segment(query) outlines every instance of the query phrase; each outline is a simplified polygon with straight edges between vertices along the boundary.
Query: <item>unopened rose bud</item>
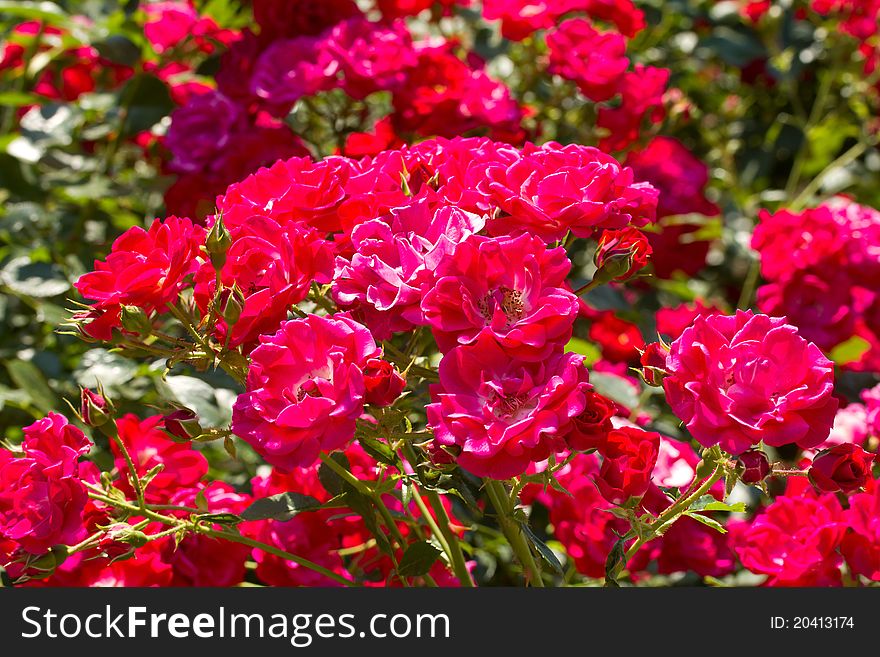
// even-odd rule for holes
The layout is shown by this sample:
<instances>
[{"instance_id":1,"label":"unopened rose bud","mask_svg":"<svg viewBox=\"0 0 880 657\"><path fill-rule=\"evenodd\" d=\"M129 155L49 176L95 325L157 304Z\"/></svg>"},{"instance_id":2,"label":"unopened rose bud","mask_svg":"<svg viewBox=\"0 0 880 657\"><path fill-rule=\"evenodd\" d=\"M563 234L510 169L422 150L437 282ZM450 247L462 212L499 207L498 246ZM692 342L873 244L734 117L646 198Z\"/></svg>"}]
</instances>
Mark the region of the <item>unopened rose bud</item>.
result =
<instances>
[{"instance_id":1,"label":"unopened rose bud","mask_svg":"<svg viewBox=\"0 0 880 657\"><path fill-rule=\"evenodd\" d=\"M222 316L228 328L234 326L239 319L245 304L245 300L244 295L237 285L233 285L225 299L222 306Z\"/></svg>"},{"instance_id":2,"label":"unopened rose bud","mask_svg":"<svg viewBox=\"0 0 880 657\"><path fill-rule=\"evenodd\" d=\"M152 332L153 328L152 323L143 309L135 306L121 305L120 321L124 329L129 332L139 336L146 337Z\"/></svg>"},{"instance_id":3,"label":"unopened rose bud","mask_svg":"<svg viewBox=\"0 0 880 657\"><path fill-rule=\"evenodd\" d=\"M227 252L232 243L232 238L223 221L222 214L217 214L206 239L206 249L209 255L214 268L218 271L222 269L225 263Z\"/></svg>"},{"instance_id":4,"label":"unopened rose bud","mask_svg":"<svg viewBox=\"0 0 880 657\"><path fill-rule=\"evenodd\" d=\"M737 457L743 469L740 479L744 484L757 484L764 480L770 473L771 469L769 460L765 453L760 450L754 449L745 452Z\"/></svg>"},{"instance_id":5,"label":"unopened rose bud","mask_svg":"<svg viewBox=\"0 0 880 657\"><path fill-rule=\"evenodd\" d=\"M169 414L165 415L163 419L165 431L173 436L182 440L187 441L204 433L203 429L200 425L197 415L192 411L188 409L178 409Z\"/></svg>"},{"instance_id":6,"label":"unopened rose bud","mask_svg":"<svg viewBox=\"0 0 880 657\"><path fill-rule=\"evenodd\" d=\"M628 227L621 230L605 230L599 240L599 245L593 260L598 270L593 279L603 283L615 280L624 280L630 277L646 265L652 250L645 235L633 227Z\"/></svg>"},{"instance_id":7,"label":"unopened rose bud","mask_svg":"<svg viewBox=\"0 0 880 657\"><path fill-rule=\"evenodd\" d=\"M872 475L872 467L875 455L867 452L859 446L849 443L843 443L822 451L815 458L808 472L809 479L816 488L825 492L841 492L849 494L863 488Z\"/></svg>"},{"instance_id":8,"label":"unopened rose bud","mask_svg":"<svg viewBox=\"0 0 880 657\"><path fill-rule=\"evenodd\" d=\"M666 367L666 358L669 351L659 343L655 342L647 345L641 355L640 362L643 367L642 375L646 383L653 386L662 386L662 381L668 374Z\"/></svg>"},{"instance_id":9,"label":"unopened rose bud","mask_svg":"<svg viewBox=\"0 0 880 657\"><path fill-rule=\"evenodd\" d=\"M93 392L86 388L81 388L81 396L80 417L85 425L92 427L98 427L102 426L111 420L113 409L107 400L101 395Z\"/></svg>"},{"instance_id":10,"label":"unopened rose bud","mask_svg":"<svg viewBox=\"0 0 880 657\"><path fill-rule=\"evenodd\" d=\"M380 359L369 359L363 371L365 387L365 401L369 404L382 407L391 405L400 395L406 384L405 379L401 373L395 369L390 362Z\"/></svg>"},{"instance_id":11,"label":"unopened rose bud","mask_svg":"<svg viewBox=\"0 0 880 657\"><path fill-rule=\"evenodd\" d=\"M47 553L36 559L28 563L28 566L37 570L48 572L54 571L59 566L65 562L69 554L69 551L66 545L55 545Z\"/></svg>"}]
</instances>

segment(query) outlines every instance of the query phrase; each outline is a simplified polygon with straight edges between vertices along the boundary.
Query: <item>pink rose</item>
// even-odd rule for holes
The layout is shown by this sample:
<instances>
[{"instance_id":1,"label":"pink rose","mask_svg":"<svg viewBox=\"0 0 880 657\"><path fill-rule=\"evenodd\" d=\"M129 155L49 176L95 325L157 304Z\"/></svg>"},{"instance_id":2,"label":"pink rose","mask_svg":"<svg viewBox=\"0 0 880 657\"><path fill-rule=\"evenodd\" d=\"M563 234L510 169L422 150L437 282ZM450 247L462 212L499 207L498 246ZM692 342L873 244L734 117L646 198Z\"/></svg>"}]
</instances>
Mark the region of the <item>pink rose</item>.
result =
<instances>
[{"instance_id":1,"label":"pink rose","mask_svg":"<svg viewBox=\"0 0 880 657\"><path fill-rule=\"evenodd\" d=\"M442 259L434 274L437 281L424 296L420 306L441 349L445 352L460 344L471 344L483 335L492 336L514 359L539 360L562 348L571 337L573 322L577 315L577 299L563 287L571 265L563 249L548 249L540 239L523 234L518 237L493 238L471 236L456 247L454 253Z\"/></svg>"},{"instance_id":2,"label":"pink rose","mask_svg":"<svg viewBox=\"0 0 880 657\"><path fill-rule=\"evenodd\" d=\"M565 441L572 428L572 420L584 410L588 374L581 357L574 354L556 354L538 362L525 362L512 359L500 345L487 335L472 345L458 347L445 355L440 364L440 383L431 386L432 403L426 407L428 422L438 444L460 450L456 460L461 467L476 475L504 479L523 473L530 463L539 462L565 447Z\"/></svg>"},{"instance_id":3,"label":"pink rose","mask_svg":"<svg viewBox=\"0 0 880 657\"><path fill-rule=\"evenodd\" d=\"M833 395L833 366L817 347L800 336L795 328L782 319L738 310L735 316L713 315L699 318L673 342L667 360L669 375L662 381L669 404L694 437L704 446L719 444L728 452L739 454L762 441L773 446L795 443L806 449L822 443L828 436L838 404Z\"/></svg>"},{"instance_id":4,"label":"pink rose","mask_svg":"<svg viewBox=\"0 0 880 657\"><path fill-rule=\"evenodd\" d=\"M339 314L329 317L313 315L285 322L274 335L261 336L259 346L252 352L246 392L238 397L233 409L232 431L247 442L271 464L283 470L313 464L321 451L341 449L353 439L356 420L363 412L365 386L362 371L368 361L380 355L370 331L344 314Z\"/></svg>"},{"instance_id":5,"label":"pink rose","mask_svg":"<svg viewBox=\"0 0 880 657\"><path fill-rule=\"evenodd\" d=\"M617 93L622 75L629 68L629 60L626 56L626 42L623 36L615 32L600 32L593 28L589 20L582 18L575 18L564 21L546 34L546 40L549 53L549 71L575 83L584 95L595 102L600 102L608 100Z\"/></svg>"}]
</instances>

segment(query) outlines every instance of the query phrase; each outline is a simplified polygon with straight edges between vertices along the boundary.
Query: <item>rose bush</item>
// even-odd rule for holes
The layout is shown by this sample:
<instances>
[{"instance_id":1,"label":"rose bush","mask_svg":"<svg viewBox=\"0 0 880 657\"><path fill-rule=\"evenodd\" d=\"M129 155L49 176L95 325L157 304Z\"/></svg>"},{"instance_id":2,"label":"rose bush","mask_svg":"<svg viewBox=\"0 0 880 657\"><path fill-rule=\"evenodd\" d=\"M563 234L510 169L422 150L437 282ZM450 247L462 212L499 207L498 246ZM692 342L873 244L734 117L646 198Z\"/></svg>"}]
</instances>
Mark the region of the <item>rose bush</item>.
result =
<instances>
[{"instance_id":1,"label":"rose bush","mask_svg":"<svg viewBox=\"0 0 880 657\"><path fill-rule=\"evenodd\" d=\"M312 586L659 585L870 586L880 582L880 293L880 193L875 185L880 101L877 3L776 2L640 1L400 0L175 0L83 9L63 2L37 14L2 5L0 209L1 354L0 389L0 576L15 586Z\"/></svg>"}]
</instances>

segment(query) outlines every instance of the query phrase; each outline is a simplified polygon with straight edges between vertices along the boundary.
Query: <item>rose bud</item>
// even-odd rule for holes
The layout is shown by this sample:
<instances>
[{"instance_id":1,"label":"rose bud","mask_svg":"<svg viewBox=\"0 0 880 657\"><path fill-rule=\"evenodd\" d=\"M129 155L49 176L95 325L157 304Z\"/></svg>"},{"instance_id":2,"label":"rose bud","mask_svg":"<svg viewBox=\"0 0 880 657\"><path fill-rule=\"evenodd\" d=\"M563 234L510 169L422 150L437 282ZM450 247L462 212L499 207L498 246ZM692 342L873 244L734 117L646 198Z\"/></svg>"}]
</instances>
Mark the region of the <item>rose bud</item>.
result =
<instances>
[{"instance_id":1,"label":"rose bud","mask_svg":"<svg viewBox=\"0 0 880 657\"><path fill-rule=\"evenodd\" d=\"M745 452L738 457L738 459L744 469L741 475L741 481L746 484L757 484L764 480L769 474L771 470L769 460L764 452L760 450L754 449Z\"/></svg>"},{"instance_id":2,"label":"rose bud","mask_svg":"<svg viewBox=\"0 0 880 657\"><path fill-rule=\"evenodd\" d=\"M572 429L566 439L569 448L575 451L587 451L601 448L607 435L613 428L611 420L615 413L616 409L615 403L595 391L587 391L585 394L586 402L584 410L577 416L572 419Z\"/></svg>"},{"instance_id":3,"label":"rose bud","mask_svg":"<svg viewBox=\"0 0 880 657\"><path fill-rule=\"evenodd\" d=\"M153 329L152 323L143 309L136 306L122 305L120 315L120 322L125 330L136 335L145 337L151 334Z\"/></svg>"},{"instance_id":4,"label":"rose bud","mask_svg":"<svg viewBox=\"0 0 880 657\"><path fill-rule=\"evenodd\" d=\"M863 487L871 476L871 469L875 455L869 453L860 447L849 443L843 443L817 453L808 472L809 479L817 489L826 492L835 492L840 491L849 494Z\"/></svg>"},{"instance_id":5,"label":"rose bud","mask_svg":"<svg viewBox=\"0 0 880 657\"><path fill-rule=\"evenodd\" d=\"M602 497L613 504L622 505L630 504L644 494L650 485L651 475L656 464L659 453L660 437L659 433L644 431L637 428L624 426L609 432L602 450L604 458L599 475L595 482Z\"/></svg>"},{"instance_id":6,"label":"rose bud","mask_svg":"<svg viewBox=\"0 0 880 657\"><path fill-rule=\"evenodd\" d=\"M594 262L597 268L594 280L605 282L628 279L647 264L652 249L645 235L640 231L630 226L621 230L605 230L599 240L599 245L594 257Z\"/></svg>"},{"instance_id":7,"label":"rose bud","mask_svg":"<svg viewBox=\"0 0 880 657\"><path fill-rule=\"evenodd\" d=\"M189 409L177 409L171 413L164 416L163 421L165 431L174 437L184 441L188 441L204 433L204 431L200 425L196 414Z\"/></svg>"},{"instance_id":8,"label":"rose bud","mask_svg":"<svg viewBox=\"0 0 880 657\"><path fill-rule=\"evenodd\" d=\"M226 255L228 250L232 243L232 238L222 219L222 214L217 214L206 239L206 248L214 268L218 271L222 269L226 261Z\"/></svg>"},{"instance_id":9,"label":"rose bud","mask_svg":"<svg viewBox=\"0 0 880 657\"><path fill-rule=\"evenodd\" d=\"M667 375L666 366L666 358L669 351L658 342L654 342L647 345L640 358L640 362L643 367L642 376L646 383L653 386L661 386L663 378Z\"/></svg>"},{"instance_id":10,"label":"rose bud","mask_svg":"<svg viewBox=\"0 0 880 657\"><path fill-rule=\"evenodd\" d=\"M381 407L391 405L400 395L406 384L405 377L386 360L373 358L369 360L364 368L363 372L365 387L365 399L366 403Z\"/></svg>"},{"instance_id":11,"label":"rose bud","mask_svg":"<svg viewBox=\"0 0 880 657\"><path fill-rule=\"evenodd\" d=\"M81 388L81 403L79 415L84 424L91 427L99 427L107 423L111 419L113 408L103 396L86 388Z\"/></svg>"}]
</instances>

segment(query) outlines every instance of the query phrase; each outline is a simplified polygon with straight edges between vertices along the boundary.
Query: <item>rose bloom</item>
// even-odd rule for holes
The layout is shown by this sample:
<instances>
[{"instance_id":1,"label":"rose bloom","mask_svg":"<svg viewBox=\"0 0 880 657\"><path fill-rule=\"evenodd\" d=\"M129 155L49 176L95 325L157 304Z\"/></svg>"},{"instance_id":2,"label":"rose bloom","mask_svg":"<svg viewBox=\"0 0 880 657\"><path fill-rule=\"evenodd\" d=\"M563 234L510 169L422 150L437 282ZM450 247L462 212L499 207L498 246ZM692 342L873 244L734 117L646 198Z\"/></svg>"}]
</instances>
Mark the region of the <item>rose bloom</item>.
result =
<instances>
[{"instance_id":1,"label":"rose bloom","mask_svg":"<svg viewBox=\"0 0 880 657\"><path fill-rule=\"evenodd\" d=\"M607 435L613 428L611 419L616 411L616 405L612 401L592 390L587 390L585 394L585 406L583 411L572 419L572 426L571 431L566 439L569 448L574 451L585 451L595 449L599 449L604 445Z\"/></svg>"},{"instance_id":2,"label":"rose bloom","mask_svg":"<svg viewBox=\"0 0 880 657\"><path fill-rule=\"evenodd\" d=\"M700 317L673 342L667 358L668 375L662 382L669 404L697 441L707 447L717 444L732 454L739 454L762 441L772 446L794 443L805 449L821 444L828 437L839 402L833 396L833 366L814 344L808 342L781 318L775 318L739 310L734 316L716 315Z\"/></svg>"},{"instance_id":3,"label":"rose bloom","mask_svg":"<svg viewBox=\"0 0 880 657\"><path fill-rule=\"evenodd\" d=\"M524 234L514 238L489 238L481 236L471 236L456 247L452 255L443 258L434 273L436 281L422 299L421 308L441 350L445 352L460 344L472 344L482 335L492 336L512 357L527 360L539 360L564 346L571 337L573 322L577 315L577 302L575 296L563 288L571 264L562 248L548 249L541 240Z\"/></svg>"},{"instance_id":4,"label":"rose bloom","mask_svg":"<svg viewBox=\"0 0 880 657\"><path fill-rule=\"evenodd\" d=\"M604 458L596 483L601 494L605 499L613 504L623 504L632 498L639 498L647 491L659 452L660 434L646 431L633 427L623 426L612 431L608 434L600 450Z\"/></svg>"},{"instance_id":5,"label":"rose bloom","mask_svg":"<svg viewBox=\"0 0 880 657\"><path fill-rule=\"evenodd\" d=\"M637 325L617 317L613 311L605 311L600 313L590 326L589 333L589 338L601 348L603 357L610 361L624 363L639 360L641 350L645 349L645 342Z\"/></svg>"},{"instance_id":6,"label":"rose bloom","mask_svg":"<svg viewBox=\"0 0 880 657\"><path fill-rule=\"evenodd\" d=\"M344 184L352 170L353 163L344 158L327 158L317 163L306 157L294 157L260 170L228 188L225 194L217 200L218 212L222 213L225 225L231 230L236 226L247 223L256 215L267 216L280 225L304 223L322 232L341 231L338 214L339 206L346 197Z\"/></svg>"},{"instance_id":7,"label":"rose bloom","mask_svg":"<svg viewBox=\"0 0 880 657\"><path fill-rule=\"evenodd\" d=\"M598 32L587 19L575 18L564 21L546 34L546 40L549 52L549 71L575 83L584 95L595 102L607 101L617 92L620 79L629 66L629 60L626 56L626 42L623 36L615 32Z\"/></svg>"},{"instance_id":8,"label":"rose bloom","mask_svg":"<svg viewBox=\"0 0 880 657\"><path fill-rule=\"evenodd\" d=\"M173 111L165 143L171 152L172 158L171 166L175 171L192 172L210 168L219 160L228 146L232 133L242 128L245 120L243 109L231 100L218 92L195 95L189 102Z\"/></svg>"},{"instance_id":9,"label":"rose bloom","mask_svg":"<svg viewBox=\"0 0 880 657\"><path fill-rule=\"evenodd\" d=\"M591 18L613 23L622 34L630 39L646 27L644 13L635 6L632 0L577 0L577 8L584 9Z\"/></svg>"},{"instance_id":10,"label":"rose bloom","mask_svg":"<svg viewBox=\"0 0 880 657\"><path fill-rule=\"evenodd\" d=\"M598 229L619 229L628 225L643 226L654 221L658 193L650 184L635 182L632 170L621 166L617 160L595 148L575 144L562 146L553 141L539 146L526 143L520 157L510 164L503 162L489 165L480 184L504 212L488 224L492 234L529 232L549 242L564 238L569 230L579 237L589 237Z\"/></svg>"},{"instance_id":11,"label":"rose bloom","mask_svg":"<svg viewBox=\"0 0 880 657\"><path fill-rule=\"evenodd\" d=\"M365 403L381 407L390 406L402 393L406 383L404 375L400 372L388 361L374 358L368 361L363 370L365 389Z\"/></svg>"},{"instance_id":12,"label":"rose bloom","mask_svg":"<svg viewBox=\"0 0 880 657\"><path fill-rule=\"evenodd\" d=\"M25 428L24 455L17 458L8 449L0 449L0 538L13 541L22 551L37 555L46 553L54 546L60 544L74 545L84 538L85 532L83 513L88 498L80 476L79 456L88 451L89 444L82 432L54 412L48 416Z\"/></svg>"},{"instance_id":13,"label":"rose bloom","mask_svg":"<svg viewBox=\"0 0 880 657\"><path fill-rule=\"evenodd\" d=\"M721 310L713 305L706 305L701 299L697 299L692 303L684 303L672 308L665 307L658 309L655 315L658 333L672 340L677 338L692 324L696 317L714 314Z\"/></svg>"},{"instance_id":14,"label":"rose bloom","mask_svg":"<svg viewBox=\"0 0 880 657\"><path fill-rule=\"evenodd\" d=\"M506 479L523 473L530 463L545 460L550 454L563 448L572 426L572 420L584 410L588 374L581 357L574 354L556 354L538 362L525 362L512 359L502 347L487 335L472 345L458 347L444 356L439 367L440 383L430 386L432 402L426 408L428 421L438 445L458 448L457 462L464 469L478 476Z\"/></svg>"},{"instance_id":15,"label":"rose bloom","mask_svg":"<svg viewBox=\"0 0 880 657\"><path fill-rule=\"evenodd\" d=\"M767 584L773 586L796 586L839 585L840 574L837 569L841 560L837 550L846 530L843 512L834 494L816 495L799 483L792 485L789 479L789 489L785 495L779 496L760 514L748 524L730 527L730 539L731 545L744 566L751 571L769 576Z\"/></svg>"},{"instance_id":16,"label":"rose bloom","mask_svg":"<svg viewBox=\"0 0 880 657\"><path fill-rule=\"evenodd\" d=\"M596 124L606 130L608 135L600 140L599 147L608 152L623 150L639 139L643 122L646 118L652 123L658 123L664 118L663 98L670 76L670 70L638 64L633 69L624 74L620 87L622 102L618 107L599 107Z\"/></svg>"},{"instance_id":17,"label":"rose bloom","mask_svg":"<svg viewBox=\"0 0 880 657\"><path fill-rule=\"evenodd\" d=\"M342 448L353 439L356 421L363 412L365 387L362 370L369 360L381 356L373 337L367 329L343 313L328 317L313 315L285 322L274 335L261 336L259 346L252 352L245 393L239 396L233 408L232 432L247 442L271 464L283 470L312 464L322 450L331 451Z\"/></svg>"},{"instance_id":18,"label":"rose bloom","mask_svg":"<svg viewBox=\"0 0 880 657\"><path fill-rule=\"evenodd\" d=\"M96 301L92 308L118 322L119 305L131 305L143 309L147 314L163 308L167 304L175 301L179 293L188 284L187 277L194 272L203 261L201 247L204 242L204 229L193 225L190 220L170 216L164 220L156 219L147 231L135 225L115 240L105 262L95 261L94 270L81 276L74 285L82 296ZM106 340L110 339L110 327L105 327L106 332L94 336Z\"/></svg>"},{"instance_id":19,"label":"rose bloom","mask_svg":"<svg viewBox=\"0 0 880 657\"><path fill-rule=\"evenodd\" d=\"M803 270L796 269L776 282L761 286L757 292L756 305L762 312L776 316L785 316L787 320L797 327L802 335L824 350L829 351L854 335L856 330L851 291L852 282L846 274L836 270L815 275Z\"/></svg>"},{"instance_id":20,"label":"rose bloom","mask_svg":"<svg viewBox=\"0 0 880 657\"><path fill-rule=\"evenodd\" d=\"M118 419L116 423L120 439L128 450L139 476L143 476L156 466L162 465L163 469L153 478L145 491L147 501L153 503L164 503L173 492L180 488L187 488L195 485L208 473L208 461L202 453L192 449L190 445L172 441L162 429L164 418L161 414L139 420L134 414L126 414ZM115 442L111 440L111 448L115 457L116 468L122 475L116 485L128 494L134 495L128 480L128 465Z\"/></svg>"},{"instance_id":21,"label":"rose bloom","mask_svg":"<svg viewBox=\"0 0 880 657\"><path fill-rule=\"evenodd\" d=\"M767 281L775 281L788 277L793 270L806 270L821 264L826 273L844 265L845 257L842 248L847 236L843 226L835 221L831 210L826 205L798 213L783 209L774 214L764 210L759 213L759 220L752 237L751 246L761 254L761 274Z\"/></svg>"},{"instance_id":22,"label":"rose bloom","mask_svg":"<svg viewBox=\"0 0 880 657\"><path fill-rule=\"evenodd\" d=\"M350 237L355 251L350 259L337 257L333 285L333 295L338 305L366 324L378 339L386 339L394 332L413 330L414 326L424 324L421 307L423 287L430 285L434 277L433 270L455 248L455 244L483 227L484 219L450 206L440 205L433 196L426 195L405 206L392 210L390 216L369 220L355 227Z\"/></svg>"},{"instance_id":23,"label":"rose bloom","mask_svg":"<svg viewBox=\"0 0 880 657\"><path fill-rule=\"evenodd\" d=\"M866 577L873 581L880 581L880 486L875 485L873 491L854 495L849 500L849 508L845 513L845 521L851 532L842 540L841 551L852 572Z\"/></svg>"},{"instance_id":24,"label":"rose bloom","mask_svg":"<svg viewBox=\"0 0 880 657\"><path fill-rule=\"evenodd\" d=\"M341 87L350 97L361 100L373 92L385 90L394 90L404 84L406 70L415 64L416 56L409 31L403 21L394 22L386 26L358 18L340 22L329 33L326 46L329 53L337 62L343 77Z\"/></svg>"},{"instance_id":25,"label":"rose bloom","mask_svg":"<svg viewBox=\"0 0 880 657\"><path fill-rule=\"evenodd\" d=\"M414 65L408 69L405 81L394 93L392 100L394 111L391 116L395 132L451 138L478 130L489 133L495 138L514 143L522 141L520 126L523 113L507 86L491 77L472 60L466 63L456 55L453 42L441 42L439 46L430 42L415 46L417 58Z\"/></svg>"},{"instance_id":26,"label":"rose bloom","mask_svg":"<svg viewBox=\"0 0 880 657\"><path fill-rule=\"evenodd\" d=\"M296 101L305 96L311 96L334 87L339 64L328 50L326 40L307 36L302 36L291 39L280 40L273 43L260 55L255 64L251 84L252 93L263 102L265 107L274 117L285 117Z\"/></svg>"},{"instance_id":27,"label":"rose bloom","mask_svg":"<svg viewBox=\"0 0 880 657\"><path fill-rule=\"evenodd\" d=\"M863 488L872 476L872 467L875 455L867 452L860 447L849 443L843 443L819 452L815 457L809 470L809 479L817 489L823 492L841 492L849 494Z\"/></svg>"},{"instance_id":28,"label":"rose bloom","mask_svg":"<svg viewBox=\"0 0 880 657\"><path fill-rule=\"evenodd\" d=\"M289 309L306 298L313 281L323 284L329 282L333 266L333 247L314 230L304 225L290 224L282 226L268 217L257 215L230 231L232 241L220 274L220 280L224 287L230 288L235 284L243 295L243 304L231 327L224 318L217 322L216 331L218 340L232 347L255 342L261 334L274 333L287 317ZM212 263L206 262L196 275L195 300L202 312L206 312L215 295L217 277Z\"/></svg>"}]
</instances>

